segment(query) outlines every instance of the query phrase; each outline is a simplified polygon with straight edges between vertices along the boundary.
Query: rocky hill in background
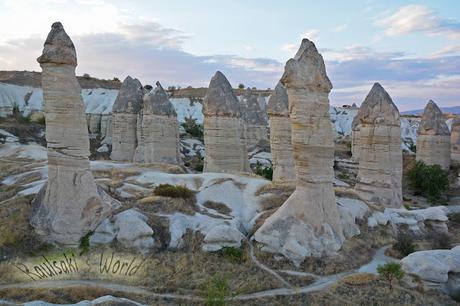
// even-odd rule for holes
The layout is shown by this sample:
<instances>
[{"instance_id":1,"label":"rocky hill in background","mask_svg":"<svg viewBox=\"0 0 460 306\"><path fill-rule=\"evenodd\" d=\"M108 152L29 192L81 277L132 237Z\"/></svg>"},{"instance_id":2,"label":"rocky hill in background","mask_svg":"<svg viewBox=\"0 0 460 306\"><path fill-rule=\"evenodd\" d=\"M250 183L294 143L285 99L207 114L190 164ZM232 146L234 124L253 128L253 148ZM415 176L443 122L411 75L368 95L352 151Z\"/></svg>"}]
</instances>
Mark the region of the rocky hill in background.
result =
<instances>
[{"instance_id":1,"label":"rocky hill in background","mask_svg":"<svg viewBox=\"0 0 460 306\"><path fill-rule=\"evenodd\" d=\"M41 88L41 73L33 71L0 71L0 82L8 84L23 86L27 86L37 88ZM78 76L77 78L80 85L83 89L101 88L108 89L119 89L121 85L121 82L116 80L107 80L95 78L88 76Z\"/></svg>"}]
</instances>

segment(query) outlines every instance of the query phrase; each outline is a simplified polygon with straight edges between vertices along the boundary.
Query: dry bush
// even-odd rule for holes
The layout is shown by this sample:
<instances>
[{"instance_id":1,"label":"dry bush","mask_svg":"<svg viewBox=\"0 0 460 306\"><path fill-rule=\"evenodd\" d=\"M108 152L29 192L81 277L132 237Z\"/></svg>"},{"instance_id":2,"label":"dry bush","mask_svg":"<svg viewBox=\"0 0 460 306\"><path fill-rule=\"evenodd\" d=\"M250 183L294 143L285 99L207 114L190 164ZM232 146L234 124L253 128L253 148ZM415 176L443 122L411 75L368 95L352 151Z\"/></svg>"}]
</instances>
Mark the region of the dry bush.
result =
<instances>
[{"instance_id":1,"label":"dry bush","mask_svg":"<svg viewBox=\"0 0 460 306\"><path fill-rule=\"evenodd\" d=\"M155 188L154 193L155 195L159 196L175 198L180 198L187 199L193 197L194 197L195 193L184 185L184 186L180 185L162 184L161 184Z\"/></svg>"},{"instance_id":2,"label":"dry bush","mask_svg":"<svg viewBox=\"0 0 460 306\"><path fill-rule=\"evenodd\" d=\"M229 215L232 211L231 209L224 204L219 202L209 201L209 200L205 202L204 201L203 206L210 209L213 209L222 214Z\"/></svg>"},{"instance_id":3,"label":"dry bush","mask_svg":"<svg viewBox=\"0 0 460 306\"><path fill-rule=\"evenodd\" d=\"M343 282L349 285L360 285L367 284L371 282L376 280L377 278L374 274L366 273L356 273L358 274L353 274L345 277L342 281Z\"/></svg>"}]
</instances>

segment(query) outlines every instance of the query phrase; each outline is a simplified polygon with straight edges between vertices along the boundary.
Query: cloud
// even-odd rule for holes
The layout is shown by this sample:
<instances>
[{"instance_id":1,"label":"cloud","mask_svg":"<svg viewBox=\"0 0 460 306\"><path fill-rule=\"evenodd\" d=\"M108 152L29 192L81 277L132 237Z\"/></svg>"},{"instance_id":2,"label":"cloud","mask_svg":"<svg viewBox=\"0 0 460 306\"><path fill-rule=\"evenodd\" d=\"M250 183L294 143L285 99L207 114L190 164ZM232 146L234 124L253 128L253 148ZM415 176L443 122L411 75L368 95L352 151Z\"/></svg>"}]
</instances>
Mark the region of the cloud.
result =
<instances>
[{"instance_id":1,"label":"cloud","mask_svg":"<svg viewBox=\"0 0 460 306\"><path fill-rule=\"evenodd\" d=\"M374 82L380 82L387 90L401 111L421 107L431 98L444 106L459 104L459 95L460 79L458 69L460 65L460 56L449 56L408 58L403 52L377 52L367 47L352 47L343 49L324 49L320 50L323 54L326 62L327 72L334 86L330 99L336 104L350 104L354 103L361 104Z\"/></svg>"},{"instance_id":2,"label":"cloud","mask_svg":"<svg viewBox=\"0 0 460 306\"><path fill-rule=\"evenodd\" d=\"M248 58L235 55L217 55L199 56L183 51L182 44L189 37L178 30L164 28L158 24L150 22L133 25L121 25L116 32L112 32L72 35L72 39L76 47L79 65L76 70L78 74L88 73L93 76L110 79L116 77L122 79L129 75L139 78L143 83L153 84L158 80L165 85L198 86L207 86L211 78L217 70L221 70L229 79L232 84L237 84L241 82L248 85L264 88L275 85L281 74L283 65L276 60L265 58ZM26 39L10 40L0 46L0 55L10 61L0 60L3 69L16 70L41 70L36 61L43 47L44 38L38 37L30 37Z\"/></svg>"},{"instance_id":3,"label":"cloud","mask_svg":"<svg viewBox=\"0 0 460 306\"><path fill-rule=\"evenodd\" d=\"M421 32L431 35L441 35L446 36L452 39L460 39L460 22L455 20L445 19L442 18L435 12L423 5L408 5L400 8L395 12L375 21L377 25L383 27L386 35L391 36L396 36L411 33Z\"/></svg>"},{"instance_id":4,"label":"cloud","mask_svg":"<svg viewBox=\"0 0 460 306\"><path fill-rule=\"evenodd\" d=\"M339 25L334 28L334 32L338 32L336 33L342 32L348 28L348 25L346 24L343 24Z\"/></svg>"},{"instance_id":5,"label":"cloud","mask_svg":"<svg viewBox=\"0 0 460 306\"><path fill-rule=\"evenodd\" d=\"M281 50L293 56L295 54L299 47L299 44L295 44L294 43L290 44L286 44L282 46L281 45Z\"/></svg>"},{"instance_id":6,"label":"cloud","mask_svg":"<svg viewBox=\"0 0 460 306\"><path fill-rule=\"evenodd\" d=\"M453 45L451 46L447 46L438 51L433 53L432 56L435 57L449 56L456 55L460 55L460 45Z\"/></svg>"}]
</instances>

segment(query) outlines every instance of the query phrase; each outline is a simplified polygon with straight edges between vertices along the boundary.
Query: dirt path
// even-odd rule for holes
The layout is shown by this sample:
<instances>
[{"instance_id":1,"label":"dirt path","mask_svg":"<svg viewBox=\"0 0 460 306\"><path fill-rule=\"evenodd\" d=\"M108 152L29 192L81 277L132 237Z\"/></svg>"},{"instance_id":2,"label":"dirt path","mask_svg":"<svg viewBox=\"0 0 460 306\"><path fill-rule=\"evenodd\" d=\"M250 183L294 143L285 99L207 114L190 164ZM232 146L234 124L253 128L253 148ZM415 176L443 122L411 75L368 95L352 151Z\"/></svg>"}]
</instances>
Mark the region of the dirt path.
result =
<instances>
[{"instance_id":1,"label":"dirt path","mask_svg":"<svg viewBox=\"0 0 460 306\"><path fill-rule=\"evenodd\" d=\"M335 284L346 276L360 272L364 272L375 273L376 265L393 260L384 254L385 250L390 246L381 247L375 254L370 262L357 269L332 275L323 276L314 274L295 271L287 271L283 270L284 273L311 276L316 279L314 283L301 287L293 287L275 271L259 262L254 254L253 244L250 241L250 257L257 266L271 274L287 287L261 291L227 298L228 301L234 301L247 300L268 297L295 295L309 293L326 289ZM87 280L48 280L2 285L0 285L0 290L13 288L24 289L33 289L66 288L82 286L95 286L113 291L138 294L149 297L161 298L190 301L203 301L204 299L198 296L169 293L156 293L151 291L147 288L140 286L123 285L103 281Z\"/></svg>"}]
</instances>

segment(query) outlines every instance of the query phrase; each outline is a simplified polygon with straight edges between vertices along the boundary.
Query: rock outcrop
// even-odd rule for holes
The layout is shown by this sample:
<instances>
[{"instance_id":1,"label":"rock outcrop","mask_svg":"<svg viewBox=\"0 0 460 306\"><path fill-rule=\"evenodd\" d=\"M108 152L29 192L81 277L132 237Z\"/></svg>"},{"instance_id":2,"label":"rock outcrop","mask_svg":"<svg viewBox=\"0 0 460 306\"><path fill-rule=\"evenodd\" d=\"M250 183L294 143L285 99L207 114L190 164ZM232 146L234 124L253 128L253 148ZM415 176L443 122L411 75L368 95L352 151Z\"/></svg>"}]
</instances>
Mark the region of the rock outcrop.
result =
<instances>
[{"instance_id":1,"label":"rock outcrop","mask_svg":"<svg viewBox=\"0 0 460 306\"><path fill-rule=\"evenodd\" d=\"M434 250L420 251L412 253L401 260L402 267L406 273L418 276L422 280L439 283L446 283L449 278L449 273L460 273L460 245L448 250Z\"/></svg>"},{"instance_id":2,"label":"rock outcrop","mask_svg":"<svg viewBox=\"0 0 460 306\"><path fill-rule=\"evenodd\" d=\"M154 233L151 227L147 223L148 218L137 210L133 209L129 209L118 214L109 219L105 219L96 229L94 233L90 238L90 245L107 244L115 240L124 248L134 249L144 253L146 253L154 247L154 240L152 236Z\"/></svg>"},{"instance_id":3,"label":"rock outcrop","mask_svg":"<svg viewBox=\"0 0 460 306\"><path fill-rule=\"evenodd\" d=\"M204 164L204 172L231 172L236 173L249 171L249 165L245 141L244 124L241 118L241 108L230 84L224 75L218 71L212 78L203 102L204 124L204 138L206 153Z\"/></svg>"},{"instance_id":4,"label":"rock outcrop","mask_svg":"<svg viewBox=\"0 0 460 306\"><path fill-rule=\"evenodd\" d=\"M451 144L451 159L452 163L459 164L460 164L460 118L457 117L452 120L451 132L451 136L450 140Z\"/></svg>"},{"instance_id":5,"label":"rock outcrop","mask_svg":"<svg viewBox=\"0 0 460 306\"><path fill-rule=\"evenodd\" d=\"M179 136L177 116L175 110L166 93L158 81L156 88L145 95L143 101L143 107L138 117L137 124L137 138L138 144L134 156L134 162L147 163L159 163L178 164L179 160Z\"/></svg>"},{"instance_id":6,"label":"rock outcrop","mask_svg":"<svg viewBox=\"0 0 460 306\"><path fill-rule=\"evenodd\" d=\"M45 42L43 53L37 60L42 68L42 84L44 96L44 106L46 118L46 134L48 153L48 181L34 200L34 207L30 222L38 234L44 237L47 241L70 245L76 245L81 237L93 230L110 211L111 207L109 198L102 190L97 187L91 172L88 158L89 154L89 144L88 133L80 86L77 81L75 74L75 69L77 62L75 47L60 22L52 24L52 29Z\"/></svg>"},{"instance_id":7,"label":"rock outcrop","mask_svg":"<svg viewBox=\"0 0 460 306\"><path fill-rule=\"evenodd\" d=\"M381 207L392 207L397 208L402 206L402 159L401 140L400 117L398 109L387 92L379 83L375 83L359 109L357 117L359 128L359 169L355 189L362 199Z\"/></svg>"},{"instance_id":8,"label":"rock outcrop","mask_svg":"<svg viewBox=\"0 0 460 306\"><path fill-rule=\"evenodd\" d=\"M289 116L288 103L288 97L286 89L281 83L278 83L273 94L270 96L267 107L267 112L269 116L270 134L270 144L273 168L273 181L295 181L295 171L291 138L291 124Z\"/></svg>"},{"instance_id":9,"label":"rock outcrop","mask_svg":"<svg viewBox=\"0 0 460 306\"><path fill-rule=\"evenodd\" d=\"M250 150L254 148L262 141L268 141L267 130L268 123L266 119L265 111L261 108L258 95L249 88L248 87L241 100L242 110L242 117L244 121L246 137L246 147Z\"/></svg>"},{"instance_id":10,"label":"rock outcrop","mask_svg":"<svg viewBox=\"0 0 460 306\"><path fill-rule=\"evenodd\" d=\"M442 112L436 104L430 99L424 110L417 135L417 142L416 161L422 161L428 165L432 165L436 164L447 170L450 166L450 132L446 123Z\"/></svg>"},{"instance_id":11,"label":"rock outcrop","mask_svg":"<svg viewBox=\"0 0 460 306\"><path fill-rule=\"evenodd\" d=\"M112 146L111 159L118 161L133 161L134 153L137 146L137 119L143 103L143 87L139 80L131 78L129 75L123 82L112 109Z\"/></svg>"},{"instance_id":12,"label":"rock outcrop","mask_svg":"<svg viewBox=\"0 0 460 306\"><path fill-rule=\"evenodd\" d=\"M296 172L296 188L294 192L280 208L264 222L255 234L255 240L262 244L262 250L275 253L280 253L298 265L308 256L320 256L333 253L340 249L345 239L342 228L333 188L333 169L334 151L333 132L329 115L329 102L328 95L333 87L327 76L323 59L311 41L304 39L295 57L286 63L284 74L281 81L286 87L289 100L289 105L292 135L292 142Z\"/></svg>"}]
</instances>

